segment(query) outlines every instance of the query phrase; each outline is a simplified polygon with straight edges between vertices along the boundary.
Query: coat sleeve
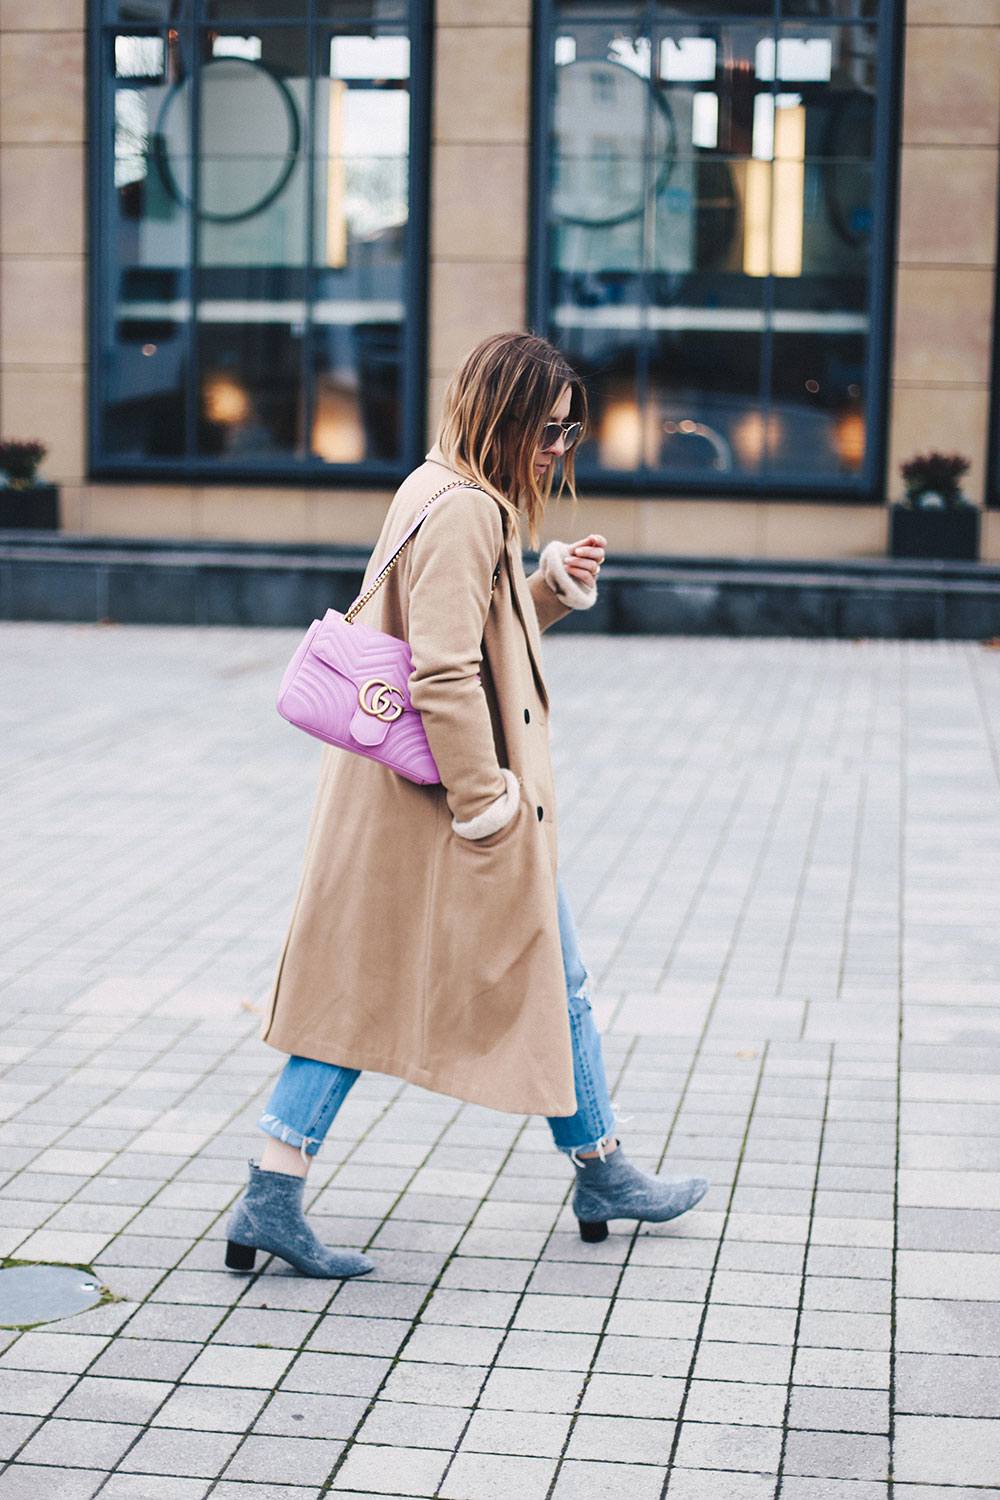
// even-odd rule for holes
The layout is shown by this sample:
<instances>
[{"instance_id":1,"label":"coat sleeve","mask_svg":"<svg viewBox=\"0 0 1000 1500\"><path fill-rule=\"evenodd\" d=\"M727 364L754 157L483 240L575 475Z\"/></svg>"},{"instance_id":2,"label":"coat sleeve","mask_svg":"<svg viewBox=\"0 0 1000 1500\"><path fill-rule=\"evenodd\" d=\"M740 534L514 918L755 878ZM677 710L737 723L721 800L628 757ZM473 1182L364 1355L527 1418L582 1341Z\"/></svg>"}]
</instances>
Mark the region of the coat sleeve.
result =
<instances>
[{"instance_id":1,"label":"coat sleeve","mask_svg":"<svg viewBox=\"0 0 1000 1500\"><path fill-rule=\"evenodd\" d=\"M438 502L413 539L409 569L407 636L414 666L409 682L411 701L419 710L454 820L464 823L474 819L505 794L505 783L497 757L489 711L480 679L483 631L491 599L493 576L503 545L503 528L499 509L490 498L473 490L458 490Z\"/></svg>"},{"instance_id":2,"label":"coat sleeve","mask_svg":"<svg viewBox=\"0 0 1000 1500\"><path fill-rule=\"evenodd\" d=\"M540 630L544 631L571 612L571 606L560 599L544 580L540 571L535 571L526 581L533 600Z\"/></svg>"}]
</instances>

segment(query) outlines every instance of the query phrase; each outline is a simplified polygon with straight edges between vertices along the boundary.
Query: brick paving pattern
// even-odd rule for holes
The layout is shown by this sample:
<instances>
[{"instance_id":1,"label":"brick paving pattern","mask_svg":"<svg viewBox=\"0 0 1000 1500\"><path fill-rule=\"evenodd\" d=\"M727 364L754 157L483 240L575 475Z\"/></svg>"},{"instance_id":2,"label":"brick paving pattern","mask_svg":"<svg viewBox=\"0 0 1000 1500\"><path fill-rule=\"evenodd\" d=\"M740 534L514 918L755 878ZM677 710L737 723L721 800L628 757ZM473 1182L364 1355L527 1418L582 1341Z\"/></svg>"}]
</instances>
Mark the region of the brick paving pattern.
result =
<instances>
[{"instance_id":1,"label":"brick paving pattern","mask_svg":"<svg viewBox=\"0 0 1000 1500\"><path fill-rule=\"evenodd\" d=\"M541 1122L497 1114L369 1075L352 1092L309 1179L311 1214L329 1243L371 1247L376 1274L350 1284L301 1279L267 1258L253 1278L221 1269L225 1216L259 1140L252 1125L281 1060L256 1040L257 1018L294 892L319 751L273 714L273 693L295 632L12 625L0 627L4 880L0 1031L0 1255L93 1265L118 1301L24 1332L0 1329L0 1500L305 1500L397 1496L419 1500L970 1500L1000 1493L1000 1015L996 921L1000 863L1000 654L977 645L557 637L547 643L564 871L595 982L610 1074L630 1156L649 1169L702 1171L713 1184L703 1206L671 1226L617 1226L603 1245L582 1245L567 1205L572 1180Z\"/></svg>"}]
</instances>

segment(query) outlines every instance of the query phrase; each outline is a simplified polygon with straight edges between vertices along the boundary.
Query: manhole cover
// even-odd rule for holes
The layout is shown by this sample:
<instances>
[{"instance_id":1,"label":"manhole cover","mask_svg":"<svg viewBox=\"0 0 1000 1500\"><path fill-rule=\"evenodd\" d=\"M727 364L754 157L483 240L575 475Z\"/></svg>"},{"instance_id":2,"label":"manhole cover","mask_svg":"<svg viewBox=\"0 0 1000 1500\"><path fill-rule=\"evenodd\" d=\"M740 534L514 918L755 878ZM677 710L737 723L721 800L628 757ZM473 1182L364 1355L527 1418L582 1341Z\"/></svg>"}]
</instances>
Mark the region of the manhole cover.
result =
<instances>
[{"instance_id":1,"label":"manhole cover","mask_svg":"<svg viewBox=\"0 0 1000 1500\"><path fill-rule=\"evenodd\" d=\"M88 1272L66 1266L32 1265L11 1267L0 1271L0 1327L14 1327L60 1319L93 1307L101 1301L102 1289L97 1279Z\"/></svg>"}]
</instances>

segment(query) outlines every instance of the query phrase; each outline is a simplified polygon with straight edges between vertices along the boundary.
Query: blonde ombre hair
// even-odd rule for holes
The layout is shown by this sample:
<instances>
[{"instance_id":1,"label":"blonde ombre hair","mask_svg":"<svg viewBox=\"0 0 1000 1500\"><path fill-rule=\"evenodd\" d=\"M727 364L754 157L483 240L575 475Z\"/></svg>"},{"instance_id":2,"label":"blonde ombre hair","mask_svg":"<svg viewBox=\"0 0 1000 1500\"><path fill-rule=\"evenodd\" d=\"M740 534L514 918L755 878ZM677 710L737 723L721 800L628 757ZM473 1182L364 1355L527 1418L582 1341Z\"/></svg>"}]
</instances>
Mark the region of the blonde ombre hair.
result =
<instances>
[{"instance_id":1,"label":"blonde ombre hair","mask_svg":"<svg viewBox=\"0 0 1000 1500\"><path fill-rule=\"evenodd\" d=\"M514 530L522 513L526 517L531 543L537 543L542 516L552 491L554 464L550 464L541 483L533 468L542 430L566 387L570 389L570 419L586 426L587 406L583 384L559 350L541 338L526 332L493 334L472 350L460 364L446 389L437 441L449 465L472 478L494 496ZM573 448L562 457L559 496L566 488L575 501Z\"/></svg>"}]
</instances>

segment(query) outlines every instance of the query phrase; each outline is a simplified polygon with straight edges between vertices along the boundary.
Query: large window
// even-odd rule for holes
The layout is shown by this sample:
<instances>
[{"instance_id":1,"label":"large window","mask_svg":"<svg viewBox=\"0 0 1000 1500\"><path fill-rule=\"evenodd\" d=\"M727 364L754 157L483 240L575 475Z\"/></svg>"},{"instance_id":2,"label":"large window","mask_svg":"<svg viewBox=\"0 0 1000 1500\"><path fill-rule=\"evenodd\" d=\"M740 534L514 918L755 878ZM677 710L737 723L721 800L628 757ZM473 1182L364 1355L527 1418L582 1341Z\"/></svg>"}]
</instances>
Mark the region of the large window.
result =
<instances>
[{"instance_id":1,"label":"large window","mask_svg":"<svg viewBox=\"0 0 1000 1500\"><path fill-rule=\"evenodd\" d=\"M681 492L868 496L877 490L881 463L895 97L894 43L899 20L888 0L691 0L686 4L625 4L548 0L539 32L534 317L585 375L593 398L593 435L580 453L579 474L607 485Z\"/></svg>"},{"instance_id":2,"label":"large window","mask_svg":"<svg viewBox=\"0 0 1000 1500\"><path fill-rule=\"evenodd\" d=\"M426 75L422 0L102 0L92 26L92 120L91 462L94 472L209 476L389 478L411 463L421 450Z\"/></svg>"}]
</instances>

